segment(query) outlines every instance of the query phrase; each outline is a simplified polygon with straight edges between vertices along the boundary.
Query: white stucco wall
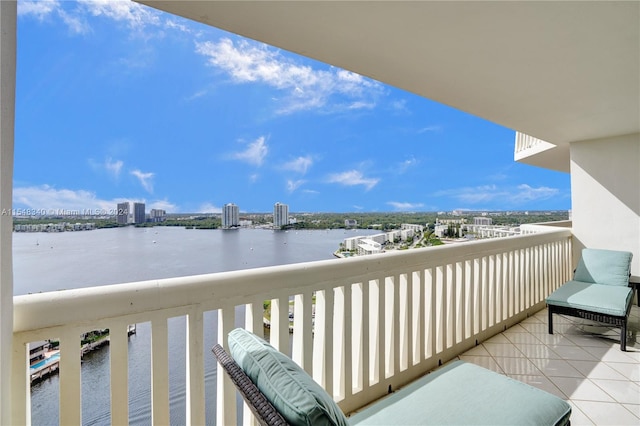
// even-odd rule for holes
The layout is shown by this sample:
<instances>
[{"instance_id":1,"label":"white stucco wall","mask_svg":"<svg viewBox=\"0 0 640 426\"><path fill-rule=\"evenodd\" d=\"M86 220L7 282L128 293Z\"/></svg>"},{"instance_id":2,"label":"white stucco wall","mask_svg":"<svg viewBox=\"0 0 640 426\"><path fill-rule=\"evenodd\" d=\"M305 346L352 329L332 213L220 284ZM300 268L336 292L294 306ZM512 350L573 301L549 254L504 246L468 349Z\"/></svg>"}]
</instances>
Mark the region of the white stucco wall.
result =
<instances>
[{"instance_id":1,"label":"white stucco wall","mask_svg":"<svg viewBox=\"0 0 640 426\"><path fill-rule=\"evenodd\" d=\"M577 142L571 144L571 172L574 248L574 261L578 258L582 248L586 247L625 250L633 252L632 274L634 280L640 280L640 133L611 138Z\"/></svg>"}]
</instances>

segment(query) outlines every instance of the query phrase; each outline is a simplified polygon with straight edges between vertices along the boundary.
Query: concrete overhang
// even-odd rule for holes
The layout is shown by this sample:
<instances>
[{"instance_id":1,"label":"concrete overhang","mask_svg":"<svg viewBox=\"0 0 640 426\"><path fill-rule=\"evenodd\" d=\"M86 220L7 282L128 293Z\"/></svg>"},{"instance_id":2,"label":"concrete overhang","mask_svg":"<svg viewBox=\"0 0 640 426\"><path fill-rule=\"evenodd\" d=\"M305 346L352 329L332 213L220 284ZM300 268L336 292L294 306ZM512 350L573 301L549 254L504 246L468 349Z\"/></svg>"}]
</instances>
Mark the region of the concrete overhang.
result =
<instances>
[{"instance_id":1,"label":"concrete overhang","mask_svg":"<svg viewBox=\"0 0 640 426\"><path fill-rule=\"evenodd\" d=\"M137 0L141 3L358 73L558 145L579 141L640 132L640 2L607 1L519 2L353 1L169 1Z\"/></svg>"}]
</instances>

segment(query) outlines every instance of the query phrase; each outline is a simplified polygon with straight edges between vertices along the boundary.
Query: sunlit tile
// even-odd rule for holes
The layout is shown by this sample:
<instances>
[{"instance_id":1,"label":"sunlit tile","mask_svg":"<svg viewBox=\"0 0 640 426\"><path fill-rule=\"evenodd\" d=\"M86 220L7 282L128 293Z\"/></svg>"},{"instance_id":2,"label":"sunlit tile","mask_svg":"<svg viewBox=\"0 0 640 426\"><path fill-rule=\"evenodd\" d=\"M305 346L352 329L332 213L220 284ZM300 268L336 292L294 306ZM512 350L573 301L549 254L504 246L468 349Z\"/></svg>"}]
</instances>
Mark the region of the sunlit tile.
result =
<instances>
[{"instance_id":1,"label":"sunlit tile","mask_svg":"<svg viewBox=\"0 0 640 426\"><path fill-rule=\"evenodd\" d=\"M638 425L638 418L623 406L617 403L611 403L577 400L572 402L587 416L596 424L601 425ZM570 423L574 426L573 416Z\"/></svg>"},{"instance_id":2,"label":"sunlit tile","mask_svg":"<svg viewBox=\"0 0 640 426\"><path fill-rule=\"evenodd\" d=\"M568 362L564 360L550 359L531 359L532 363L546 376L553 377L566 377L583 378L584 376Z\"/></svg>"},{"instance_id":3,"label":"sunlit tile","mask_svg":"<svg viewBox=\"0 0 640 426\"><path fill-rule=\"evenodd\" d=\"M579 408L579 407L574 404L573 401L569 401L572 408L570 419L571 426L590 426L595 425Z\"/></svg>"},{"instance_id":4,"label":"sunlit tile","mask_svg":"<svg viewBox=\"0 0 640 426\"><path fill-rule=\"evenodd\" d=\"M614 345L619 344L619 342L613 342L609 339L604 338L599 336L584 334L578 335L570 335L572 334L566 336L567 339L573 342L577 345L583 347L595 347L610 348Z\"/></svg>"},{"instance_id":5,"label":"sunlit tile","mask_svg":"<svg viewBox=\"0 0 640 426\"><path fill-rule=\"evenodd\" d=\"M622 380L626 381L629 379L609 366L607 364L595 361L581 361L575 360L570 362L573 367L579 371L586 377L592 379Z\"/></svg>"},{"instance_id":6,"label":"sunlit tile","mask_svg":"<svg viewBox=\"0 0 640 426\"><path fill-rule=\"evenodd\" d=\"M636 382L640 382L640 364L634 363L621 363L611 362L606 364L608 366L620 373L629 380Z\"/></svg>"},{"instance_id":7,"label":"sunlit tile","mask_svg":"<svg viewBox=\"0 0 640 426\"><path fill-rule=\"evenodd\" d=\"M566 395L573 400L595 401L606 402L615 402L615 400L602 389L588 379L584 378L550 377L548 378Z\"/></svg>"},{"instance_id":8,"label":"sunlit tile","mask_svg":"<svg viewBox=\"0 0 640 426\"><path fill-rule=\"evenodd\" d=\"M529 344L541 344L542 342L532 334L528 332L521 332L511 333L510 330L502 334L512 343Z\"/></svg>"},{"instance_id":9,"label":"sunlit tile","mask_svg":"<svg viewBox=\"0 0 640 426\"><path fill-rule=\"evenodd\" d=\"M536 335L543 334L548 334L548 324L540 323L530 323L526 324L521 324L523 328L527 330L529 332Z\"/></svg>"},{"instance_id":10,"label":"sunlit tile","mask_svg":"<svg viewBox=\"0 0 640 426\"><path fill-rule=\"evenodd\" d=\"M492 356L497 357L525 357L513 344L492 343L488 343L486 342L482 344Z\"/></svg>"},{"instance_id":11,"label":"sunlit tile","mask_svg":"<svg viewBox=\"0 0 640 426\"><path fill-rule=\"evenodd\" d=\"M561 359L561 357L553 351L550 347L540 343L536 344L522 344L516 343L515 345L517 349L521 351L527 358L534 359L542 358L545 359Z\"/></svg>"},{"instance_id":12,"label":"sunlit tile","mask_svg":"<svg viewBox=\"0 0 640 426\"><path fill-rule=\"evenodd\" d=\"M633 404L640 402L640 387L635 383L627 381L596 379L592 379L592 381L611 396L618 402L622 403Z\"/></svg>"},{"instance_id":13,"label":"sunlit tile","mask_svg":"<svg viewBox=\"0 0 640 426\"><path fill-rule=\"evenodd\" d=\"M633 414L640 419L640 403L638 404L621 404Z\"/></svg>"},{"instance_id":14,"label":"sunlit tile","mask_svg":"<svg viewBox=\"0 0 640 426\"><path fill-rule=\"evenodd\" d=\"M471 356L487 356L487 357L491 356L489 352L487 350L483 345L478 345L464 353L464 355Z\"/></svg>"},{"instance_id":15,"label":"sunlit tile","mask_svg":"<svg viewBox=\"0 0 640 426\"><path fill-rule=\"evenodd\" d=\"M498 343L502 344L503 343L508 344L512 343L501 333L492 337L485 342L483 343L494 343L492 344Z\"/></svg>"},{"instance_id":16,"label":"sunlit tile","mask_svg":"<svg viewBox=\"0 0 640 426\"><path fill-rule=\"evenodd\" d=\"M461 360L475 364L501 374L505 374L505 373L492 357L482 356L477 356L461 355L460 358Z\"/></svg>"},{"instance_id":17,"label":"sunlit tile","mask_svg":"<svg viewBox=\"0 0 640 426\"><path fill-rule=\"evenodd\" d=\"M527 384L550 393L561 398L566 400L567 396L563 394L557 386L556 386L546 377L538 375L511 375L510 377Z\"/></svg>"},{"instance_id":18,"label":"sunlit tile","mask_svg":"<svg viewBox=\"0 0 640 426\"><path fill-rule=\"evenodd\" d=\"M583 349L576 346L553 346L552 348L562 359L569 360L598 360L598 358Z\"/></svg>"},{"instance_id":19,"label":"sunlit tile","mask_svg":"<svg viewBox=\"0 0 640 426\"><path fill-rule=\"evenodd\" d=\"M630 355L630 353L621 351L619 345L609 348L589 348L589 352L599 360L605 362L613 362L632 363L636 361L633 355Z\"/></svg>"},{"instance_id":20,"label":"sunlit tile","mask_svg":"<svg viewBox=\"0 0 640 426\"><path fill-rule=\"evenodd\" d=\"M498 357L494 357L495 361L502 369L506 374L510 376L515 375L542 375L542 373L529 359L524 358Z\"/></svg>"}]
</instances>

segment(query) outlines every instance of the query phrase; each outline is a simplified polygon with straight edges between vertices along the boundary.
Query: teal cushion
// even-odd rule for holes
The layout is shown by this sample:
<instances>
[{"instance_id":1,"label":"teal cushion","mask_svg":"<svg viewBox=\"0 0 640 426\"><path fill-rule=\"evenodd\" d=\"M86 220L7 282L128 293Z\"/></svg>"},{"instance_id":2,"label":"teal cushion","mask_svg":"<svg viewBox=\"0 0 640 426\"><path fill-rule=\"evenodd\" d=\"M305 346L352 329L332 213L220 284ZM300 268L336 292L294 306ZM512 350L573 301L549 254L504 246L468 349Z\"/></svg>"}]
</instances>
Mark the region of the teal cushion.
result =
<instances>
[{"instance_id":1,"label":"teal cushion","mask_svg":"<svg viewBox=\"0 0 640 426\"><path fill-rule=\"evenodd\" d=\"M232 357L285 419L292 425L314 425L347 426L347 420L343 413L326 391L292 360L255 335L243 329L239 328L232 331L228 336L229 350Z\"/></svg>"},{"instance_id":2,"label":"teal cushion","mask_svg":"<svg viewBox=\"0 0 640 426\"><path fill-rule=\"evenodd\" d=\"M457 361L423 377L355 414L349 418L349 424L354 425L565 425L569 423L571 408L568 403L549 393L470 363Z\"/></svg>"},{"instance_id":3,"label":"teal cushion","mask_svg":"<svg viewBox=\"0 0 640 426\"><path fill-rule=\"evenodd\" d=\"M576 269L574 276L574 280L590 283L604 284L605 285L628 286L632 256L632 252L595 249L583 249L581 258Z\"/></svg>"},{"instance_id":4,"label":"teal cushion","mask_svg":"<svg viewBox=\"0 0 640 426\"><path fill-rule=\"evenodd\" d=\"M633 296L633 291L631 287L626 287L606 285L587 283L579 281L568 281L546 298L548 304L585 310L598 313L617 316L625 316L629 305L631 304Z\"/></svg>"}]
</instances>

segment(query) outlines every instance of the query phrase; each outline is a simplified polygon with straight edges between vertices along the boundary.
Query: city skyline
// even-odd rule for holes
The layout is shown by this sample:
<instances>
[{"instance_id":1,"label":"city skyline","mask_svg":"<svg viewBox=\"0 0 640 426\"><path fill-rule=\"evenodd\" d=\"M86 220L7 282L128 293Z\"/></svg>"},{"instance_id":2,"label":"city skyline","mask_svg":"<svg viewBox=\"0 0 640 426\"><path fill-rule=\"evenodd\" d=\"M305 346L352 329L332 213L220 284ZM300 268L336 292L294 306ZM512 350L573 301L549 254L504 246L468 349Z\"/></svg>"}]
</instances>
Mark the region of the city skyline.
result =
<instances>
[{"instance_id":1,"label":"city skyline","mask_svg":"<svg viewBox=\"0 0 640 426\"><path fill-rule=\"evenodd\" d=\"M513 162L514 131L370 79L127 1L67 1L35 2L19 1L14 188L14 207L25 209L109 209L123 201L143 202L150 208L173 213L219 213L230 198L247 213L269 211L274 199L295 207L295 212L353 212L491 210L570 210L570 175Z\"/></svg>"}]
</instances>

